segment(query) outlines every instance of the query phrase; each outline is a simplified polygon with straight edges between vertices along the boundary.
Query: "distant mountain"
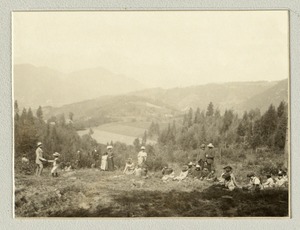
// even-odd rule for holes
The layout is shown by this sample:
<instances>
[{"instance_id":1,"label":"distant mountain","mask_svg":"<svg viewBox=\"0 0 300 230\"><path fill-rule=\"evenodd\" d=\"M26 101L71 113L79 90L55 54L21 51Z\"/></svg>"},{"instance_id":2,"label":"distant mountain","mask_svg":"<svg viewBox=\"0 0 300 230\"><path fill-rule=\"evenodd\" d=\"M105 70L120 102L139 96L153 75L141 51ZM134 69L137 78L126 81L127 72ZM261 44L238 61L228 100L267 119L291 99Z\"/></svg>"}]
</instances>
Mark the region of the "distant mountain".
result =
<instances>
[{"instance_id":1,"label":"distant mountain","mask_svg":"<svg viewBox=\"0 0 300 230\"><path fill-rule=\"evenodd\" d=\"M37 67L27 64L14 65L13 73L14 81L14 94L15 98L21 107L30 107L35 108L39 106L59 106L85 100L96 98L105 95L113 95L122 94L145 88L146 87L139 82L123 75L118 75L102 68L86 69L81 71L73 72L68 75L46 67Z\"/></svg>"},{"instance_id":2,"label":"distant mountain","mask_svg":"<svg viewBox=\"0 0 300 230\"><path fill-rule=\"evenodd\" d=\"M195 109L198 107L202 110L206 110L209 102L213 102L214 106L222 111L225 109L233 109L239 113L252 108L258 108L265 109L273 102L276 106L282 100L286 100L287 96L287 89L288 79L279 82L275 81L271 82L264 81L254 82L238 82L202 85L182 88L164 89L159 88L153 89L148 89L130 93L132 95L140 96L153 99L154 100L159 100L166 104L170 105L182 111L189 109L191 107Z\"/></svg>"},{"instance_id":3,"label":"distant mountain","mask_svg":"<svg viewBox=\"0 0 300 230\"><path fill-rule=\"evenodd\" d=\"M287 79L277 82L277 84L263 92L254 96L240 104L238 109L243 110L248 110L254 108L258 108L262 111L266 111L270 105L271 104L278 106L282 100L283 101L288 102L288 79Z\"/></svg>"},{"instance_id":4,"label":"distant mountain","mask_svg":"<svg viewBox=\"0 0 300 230\"><path fill-rule=\"evenodd\" d=\"M47 118L57 115L62 114L68 115L70 112L74 113L76 119L82 119L84 120L97 117L101 115L114 118L136 118L143 117L141 118L151 117L156 118L159 116L163 116L173 114L177 111L170 106L163 103L159 101L137 96L131 95L123 95L119 96L104 96L96 99L84 101L63 106L59 107L43 107L44 116Z\"/></svg>"}]
</instances>

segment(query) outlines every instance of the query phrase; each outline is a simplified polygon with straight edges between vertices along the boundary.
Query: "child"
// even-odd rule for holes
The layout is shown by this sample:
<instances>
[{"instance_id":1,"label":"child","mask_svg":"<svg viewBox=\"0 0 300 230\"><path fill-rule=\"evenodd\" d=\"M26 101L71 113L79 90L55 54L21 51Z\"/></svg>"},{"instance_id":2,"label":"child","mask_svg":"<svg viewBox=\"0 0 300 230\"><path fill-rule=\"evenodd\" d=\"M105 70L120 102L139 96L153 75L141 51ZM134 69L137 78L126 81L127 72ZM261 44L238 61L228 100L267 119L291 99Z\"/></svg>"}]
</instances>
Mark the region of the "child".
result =
<instances>
[{"instance_id":1,"label":"child","mask_svg":"<svg viewBox=\"0 0 300 230\"><path fill-rule=\"evenodd\" d=\"M58 177L58 173L57 171L59 167L59 162L60 164L59 158L60 154L57 152L56 152L52 155L55 157L54 160L49 160L49 162L53 162L53 166L51 170L51 173L53 177Z\"/></svg>"},{"instance_id":2,"label":"child","mask_svg":"<svg viewBox=\"0 0 300 230\"><path fill-rule=\"evenodd\" d=\"M263 188L273 188L275 184L273 179L269 173L267 176L267 180L264 184L263 182Z\"/></svg>"}]
</instances>

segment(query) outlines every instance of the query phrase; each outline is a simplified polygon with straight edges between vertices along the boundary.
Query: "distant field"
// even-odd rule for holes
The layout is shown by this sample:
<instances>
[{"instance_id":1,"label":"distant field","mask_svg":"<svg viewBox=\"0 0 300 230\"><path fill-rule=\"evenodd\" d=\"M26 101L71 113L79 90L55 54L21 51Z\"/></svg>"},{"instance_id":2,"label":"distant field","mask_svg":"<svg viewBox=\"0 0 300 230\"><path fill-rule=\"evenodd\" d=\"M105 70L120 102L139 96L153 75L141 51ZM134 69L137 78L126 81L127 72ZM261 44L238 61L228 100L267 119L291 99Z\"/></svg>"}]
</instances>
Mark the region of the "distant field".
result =
<instances>
[{"instance_id":1,"label":"distant field","mask_svg":"<svg viewBox=\"0 0 300 230\"><path fill-rule=\"evenodd\" d=\"M97 140L97 142L104 144L111 141L115 142L117 141L122 142L128 144L133 144L133 142L137 137L142 138L144 134L145 130L147 130L149 127L151 123L149 122L115 122L116 123L112 123L101 125L97 127L93 127L92 129L94 133L93 133L92 137ZM89 131L87 130L83 130L85 131L78 131L78 134L81 135L87 134ZM156 141L150 140L148 140L148 143L153 143Z\"/></svg>"}]
</instances>

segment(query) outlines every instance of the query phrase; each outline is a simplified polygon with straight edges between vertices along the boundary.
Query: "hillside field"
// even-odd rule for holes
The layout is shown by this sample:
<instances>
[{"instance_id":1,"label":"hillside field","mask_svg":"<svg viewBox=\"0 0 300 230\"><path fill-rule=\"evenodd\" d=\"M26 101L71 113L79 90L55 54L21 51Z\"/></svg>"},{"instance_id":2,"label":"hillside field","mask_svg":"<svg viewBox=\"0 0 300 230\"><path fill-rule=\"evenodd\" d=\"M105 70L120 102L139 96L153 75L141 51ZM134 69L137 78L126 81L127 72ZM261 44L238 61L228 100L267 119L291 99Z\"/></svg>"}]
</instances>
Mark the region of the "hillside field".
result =
<instances>
[{"instance_id":1,"label":"hillside field","mask_svg":"<svg viewBox=\"0 0 300 230\"><path fill-rule=\"evenodd\" d=\"M45 169L42 176L38 178L33 175L28 175L16 174L15 181L15 213L16 217L235 217L288 216L288 190L265 190L258 192L247 192L240 190L229 192L206 181L190 180L179 182L171 181L167 183L161 182L161 172L151 173L149 179L144 179L123 175L121 171L109 172L103 172L96 169L84 169L68 172L60 172L59 178L52 178L49 174L49 169ZM180 171L176 171L176 176L179 172Z\"/></svg>"}]
</instances>

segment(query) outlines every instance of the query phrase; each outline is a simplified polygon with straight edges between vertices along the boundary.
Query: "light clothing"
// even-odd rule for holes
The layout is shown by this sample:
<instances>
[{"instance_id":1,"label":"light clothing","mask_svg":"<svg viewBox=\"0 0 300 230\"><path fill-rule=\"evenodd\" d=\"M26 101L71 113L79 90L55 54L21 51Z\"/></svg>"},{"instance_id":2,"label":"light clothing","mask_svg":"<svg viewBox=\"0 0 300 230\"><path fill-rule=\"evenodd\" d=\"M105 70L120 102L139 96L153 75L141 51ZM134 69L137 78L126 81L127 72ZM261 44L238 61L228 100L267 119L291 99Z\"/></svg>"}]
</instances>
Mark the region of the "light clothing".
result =
<instances>
[{"instance_id":1,"label":"light clothing","mask_svg":"<svg viewBox=\"0 0 300 230\"><path fill-rule=\"evenodd\" d=\"M103 155L101 159L101 164L100 169L103 170L107 170L108 168L107 162L108 156L109 155Z\"/></svg>"},{"instance_id":2,"label":"light clothing","mask_svg":"<svg viewBox=\"0 0 300 230\"><path fill-rule=\"evenodd\" d=\"M128 164L130 163L126 163L125 168L123 172L124 173L128 175L130 175L134 174L135 170L135 166L134 163Z\"/></svg>"},{"instance_id":3,"label":"light clothing","mask_svg":"<svg viewBox=\"0 0 300 230\"><path fill-rule=\"evenodd\" d=\"M263 182L263 187L266 188L273 188L275 185L273 178L268 178L266 182L264 184Z\"/></svg>"},{"instance_id":4,"label":"light clothing","mask_svg":"<svg viewBox=\"0 0 300 230\"><path fill-rule=\"evenodd\" d=\"M39 146L36 150L36 164L40 164L38 165L42 164L42 161L46 161L47 160L43 158L43 151Z\"/></svg>"},{"instance_id":5,"label":"light clothing","mask_svg":"<svg viewBox=\"0 0 300 230\"><path fill-rule=\"evenodd\" d=\"M189 172L188 170L184 171L181 171L180 175L174 178L174 180L180 180L178 181L184 180L187 176Z\"/></svg>"},{"instance_id":6,"label":"light clothing","mask_svg":"<svg viewBox=\"0 0 300 230\"><path fill-rule=\"evenodd\" d=\"M28 163L29 162L28 158L24 157L22 157L22 163Z\"/></svg>"},{"instance_id":7,"label":"light clothing","mask_svg":"<svg viewBox=\"0 0 300 230\"><path fill-rule=\"evenodd\" d=\"M146 161L147 157L147 153L145 151L141 151L139 152L137 158L138 156L138 165L140 165Z\"/></svg>"},{"instance_id":8,"label":"light clothing","mask_svg":"<svg viewBox=\"0 0 300 230\"><path fill-rule=\"evenodd\" d=\"M163 182L165 182L169 180L171 180L175 177L175 173L173 171L171 174L165 175L162 177Z\"/></svg>"},{"instance_id":9,"label":"light clothing","mask_svg":"<svg viewBox=\"0 0 300 230\"><path fill-rule=\"evenodd\" d=\"M233 173L229 173L229 177L230 175L229 179L225 178L227 177L223 175L225 175L228 173L223 173L221 177L222 177L224 181L223 181L226 188L227 188L231 191L232 191L237 187L239 186L237 185L235 177Z\"/></svg>"},{"instance_id":10,"label":"light clothing","mask_svg":"<svg viewBox=\"0 0 300 230\"><path fill-rule=\"evenodd\" d=\"M275 185L277 187L285 187L287 182L283 177L281 178L277 178Z\"/></svg>"},{"instance_id":11,"label":"light clothing","mask_svg":"<svg viewBox=\"0 0 300 230\"><path fill-rule=\"evenodd\" d=\"M259 178L255 176L251 179L250 177L249 188L250 189L262 189L263 187Z\"/></svg>"},{"instance_id":12,"label":"light clothing","mask_svg":"<svg viewBox=\"0 0 300 230\"><path fill-rule=\"evenodd\" d=\"M59 167L59 158L57 157L52 161L49 162L53 162L53 166L51 170L52 175L53 173L57 173L57 171Z\"/></svg>"}]
</instances>

